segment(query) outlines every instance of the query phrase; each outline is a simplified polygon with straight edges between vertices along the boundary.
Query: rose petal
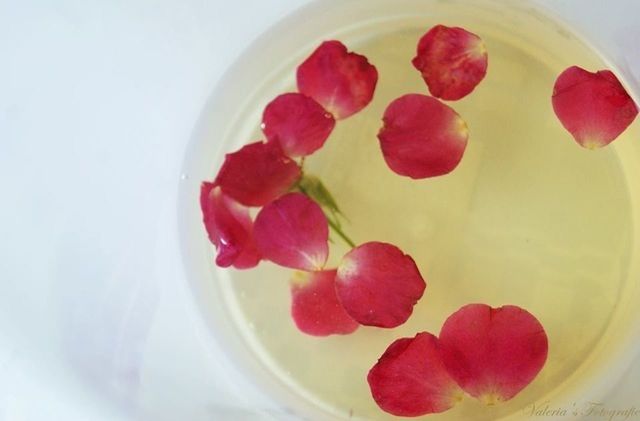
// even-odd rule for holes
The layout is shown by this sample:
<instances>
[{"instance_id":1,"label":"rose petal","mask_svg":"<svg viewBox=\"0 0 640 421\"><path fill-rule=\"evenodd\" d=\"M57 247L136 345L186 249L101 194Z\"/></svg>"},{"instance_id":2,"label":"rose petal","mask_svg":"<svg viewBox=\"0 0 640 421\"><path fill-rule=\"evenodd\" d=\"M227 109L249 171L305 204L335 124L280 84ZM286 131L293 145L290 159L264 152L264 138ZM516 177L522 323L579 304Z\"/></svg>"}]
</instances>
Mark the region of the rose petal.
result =
<instances>
[{"instance_id":1,"label":"rose petal","mask_svg":"<svg viewBox=\"0 0 640 421\"><path fill-rule=\"evenodd\" d=\"M462 28L437 25L431 29L421 38L417 50L417 55L413 60L413 64L421 73L432 95L445 100L457 100L464 97L473 91L486 75L488 63L488 54L484 43L480 37Z\"/></svg>"},{"instance_id":2,"label":"rose petal","mask_svg":"<svg viewBox=\"0 0 640 421\"><path fill-rule=\"evenodd\" d=\"M386 110L383 119L384 124L378 136L385 161L392 170L398 174L416 179L439 176L450 172L457 167L463 156L468 141L468 131L466 123L453 109L432 97L416 94L408 94L393 101Z\"/></svg>"},{"instance_id":3,"label":"rose petal","mask_svg":"<svg viewBox=\"0 0 640 421\"><path fill-rule=\"evenodd\" d=\"M258 249L264 257L279 265L296 269L313 271L322 269L328 257L328 222L320 207L313 201L301 193L290 193L264 207L257 216L254 226L254 236Z\"/></svg>"},{"instance_id":4,"label":"rose petal","mask_svg":"<svg viewBox=\"0 0 640 421\"><path fill-rule=\"evenodd\" d=\"M297 163L285 155L277 143L269 143L257 142L242 147L239 151L226 155L225 160L215 181L222 189L224 193L246 206L262 206L277 198L288 191L301 175L301 170Z\"/></svg>"},{"instance_id":5,"label":"rose petal","mask_svg":"<svg viewBox=\"0 0 640 421\"><path fill-rule=\"evenodd\" d=\"M313 272L296 272L291 288L292 301L291 314L299 330L312 336L326 336L334 334L350 334L358 328L359 324L348 315L338 300L335 289L335 280L336 270Z\"/></svg>"},{"instance_id":6,"label":"rose petal","mask_svg":"<svg viewBox=\"0 0 640 421\"><path fill-rule=\"evenodd\" d=\"M614 74L610 71L604 70L592 73L576 66L565 70L558 78L555 83L552 101L554 110L561 123L573 136L580 145L586 148L593 149L606 146L618 137L634 120L638 113L638 108Z\"/></svg>"},{"instance_id":7,"label":"rose petal","mask_svg":"<svg viewBox=\"0 0 640 421\"><path fill-rule=\"evenodd\" d=\"M506 306L495 309L483 304L472 304L462 308L448 318L442 328L439 338L443 360L451 375L466 392L490 405L511 399L532 381L545 364L548 350L548 341L543 327L535 317L526 311L516 306Z\"/></svg>"},{"instance_id":8,"label":"rose petal","mask_svg":"<svg viewBox=\"0 0 640 421\"><path fill-rule=\"evenodd\" d=\"M363 325L391 328L401 325L409 318L413 311L413 307L422 296L426 285L413 259L391 244L376 242L371 242L356 247L344 256L338 268L336 280L336 288L338 296L345 309L350 316Z\"/></svg>"},{"instance_id":9,"label":"rose petal","mask_svg":"<svg viewBox=\"0 0 640 421\"><path fill-rule=\"evenodd\" d=\"M204 182L201 187L201 194L200 198L204 224L210 240L216 247L218 254L216 260L216 264L221 267L233 266L239 269L246 269L254 267L259 263L261 257L256 248L252 235L253 226L248 209L222 193L221 188L212 183Z\"/></svg>"},{"instance_id":10,"label":"rose petal","mask_svg":"<svg viewBox=\"0 0 640 421\"><path fill-rule=\"evenodd\" d=\"M298 67L297 74L298 90L318 102L337 119L344 119L356 113L365 107L372 100L378 78L378 74L376 68L368 62L366 57L349 51L340 41L325 41Z\"/></svg>"},{"instance_id":11,"label":"rose petal","mask_svg":"<svg viewBox=\"0 0 640 421\"><path fill-rule=\"evenodd\" d=\"M437 338L431 334L425 332L417 334L414 338L403 338L392 343L369 373L367 379L374 399L383 410L396 416L413 417L427 414L443 412L449 409L462 399L463 393L448 373L442 361Z\"/></svg>"},{"instance_id":12,"label":"rose petal","mask_svg":"<svg viewBox=\"0 0 640 421\"><path fill-rule=\"evenodd\" d=\"M323 107L311 98L299 93L288 93L279 96L266 106L263 115L263 130L269 142L275 142L279 143L284 153L290 157L299 157L309 155L322 147L335 126L335 121L332 115L325 111Z\"/></svg>"}]
</instances>

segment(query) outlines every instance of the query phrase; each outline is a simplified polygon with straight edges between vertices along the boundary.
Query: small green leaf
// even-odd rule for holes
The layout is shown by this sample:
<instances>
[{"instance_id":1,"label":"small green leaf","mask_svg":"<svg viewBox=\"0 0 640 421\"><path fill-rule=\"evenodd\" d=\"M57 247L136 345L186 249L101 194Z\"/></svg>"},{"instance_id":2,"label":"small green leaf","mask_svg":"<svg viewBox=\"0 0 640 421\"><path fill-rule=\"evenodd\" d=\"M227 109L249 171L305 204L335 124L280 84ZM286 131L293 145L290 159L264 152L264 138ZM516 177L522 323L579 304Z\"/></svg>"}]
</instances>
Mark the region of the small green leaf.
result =
<instances>
[{"instance_id":1,"label":"small green leaf","mask_svg":"<svg viewBox=\"0 0 640 421\"><path fill-rule=\"evenodd\" d=\"M335 200L329 191L324 185L319 178L312 175L305 174L299 181L298 185L301 190L323 207L324 207L334 214L342 214Z\"/></svg>"},{"instance_id":2,"label":"small green leaf","mask_svg":"<svg viewBox=\"0 0 640 421\"><path fill-rule=\"evenodd\" d=\"M336 234L354 249L355 243L343 232L338 216L345 218L341 212L335 200L323 183L317 177L305 174L301 177L296 186L300 192L312 199L322 207L328 223L332 230ZM333 242L332 238L330 241Z\"/></svg>"}]
</instances>

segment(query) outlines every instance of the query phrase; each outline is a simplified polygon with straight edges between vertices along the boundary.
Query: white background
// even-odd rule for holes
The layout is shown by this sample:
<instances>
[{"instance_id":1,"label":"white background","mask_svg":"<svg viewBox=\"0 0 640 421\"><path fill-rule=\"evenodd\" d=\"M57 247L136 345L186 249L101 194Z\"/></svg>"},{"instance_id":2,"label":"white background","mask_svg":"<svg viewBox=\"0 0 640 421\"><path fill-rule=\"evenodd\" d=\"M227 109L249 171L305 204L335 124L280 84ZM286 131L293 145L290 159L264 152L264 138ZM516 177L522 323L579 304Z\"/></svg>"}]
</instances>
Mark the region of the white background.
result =
<instances>
[{"instance_id":1,"label":"white background","mask_svg":"<svg viewBox=\"0 0 640 421\"><path fill-rule=\"evenodd\" d=\"M155 420L229 420L281 418L267 402L232 381L223 357L208 350L206 334L193 304L180 264L175 226L175 197L185 148L202 107L223 72L253 39L286 13L307 2L303 0L0 0L0 420L113 420L141 418L144 410ZM633 23L640 14L640 1L545 0L568 19L610 45L614 56L627 49L627 64L640 75L638 47L639 33ZM610 407L640 406L640 368L634 368L607 402Z\"/></svg>"}]
</instances>

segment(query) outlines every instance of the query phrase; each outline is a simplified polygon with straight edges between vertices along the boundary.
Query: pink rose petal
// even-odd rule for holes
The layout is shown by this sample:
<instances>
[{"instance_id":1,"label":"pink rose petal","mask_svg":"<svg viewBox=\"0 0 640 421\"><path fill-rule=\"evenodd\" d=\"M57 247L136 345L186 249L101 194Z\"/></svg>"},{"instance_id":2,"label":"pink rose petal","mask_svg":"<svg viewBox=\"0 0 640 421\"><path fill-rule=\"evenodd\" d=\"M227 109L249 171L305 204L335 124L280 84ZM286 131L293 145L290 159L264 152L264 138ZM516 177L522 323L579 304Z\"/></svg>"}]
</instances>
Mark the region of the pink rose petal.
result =
<instances>
[{"instance_id":1,"label":"pink rose petal","mask_svg":"<svg viewBox=\"0 0 640 421\"><path fill-rule=\"evenodd\" d=\"M580 145L586 148L593 149L606 146L618 137L634 120L638 113L638 108L614 74L610 71L604 70L592 73L576 66L564 70L555 83L552 101L555 113L563 125L573 136Z\"/></svg>"},{"instance_id":2,"label":"pink rose petal","mask_svg":"<svg viewBox=\"0 0 640 421\"><path fill-rule=\"evenodd\" d=\"M254 267L259 263L261 257L257 250L252 236L253 224L250 218L248 209L222 193L221 189L212 183L204 182L201 187L201 195L200 200L204 223L210 240L216 247L218 254L216 260L216 264L221 267L233 266L239 269L246 269Z\"/></svg>"},{"instance_id":3,"label":"pink rose petal","mask_svg":"<svg viewBox=\"0 0 640 421\"><path fill-rule=\"evenodd\" d=\"M298 67L297 74L298 91L314 99L319 103L337 119L344 119L363 109L372 100L378 78L378 74L376 68L368 62L366 57L349 51L340 41L325 41Z\"/></svg>"},{"instance_id":4,"label":"pink rose petal","mask_svg":"<svg viewBox=\"0 0 640 421\"><path fill-rule=\"evenodd\" d=\"M367 378L374 400L383 410L396 416L411 417L443 412L449 409L462 399L463 393L448 373L442 361L437 338L431 334L426 332L417 334L414 338L403 338L392 343L369 373Z\"/></svg>"},{"instance_id":5,"label":"pink rose petal","mask_svg":"<svg viewBox=\"0 0 640 421\"><path fill-rule=\"evenodd\" d=\"M264 207L257 216L254 226L254 236L258 249L264 257L279 265L296 269L313 271L322 269L328 257L328 222L320 207L312 200L300 193L290 193Z\"/></svg>"},{"instance_id":6,"label":"pink rose petal","mask_svg":"<svg viewBox=\"0 0 640 421\"><path fill-rule=\"evenodd\" d=\"M311 98L299 93L288 93L279 96L266 106L263 115L263 130L269 142L278 142L285 154L292 158L310 155L322 147L335 126L335 119L324 108Z\"/></svg>"},{"instance_id":7,"label":"pink rose petal","mask_svg":"<svg viewBox=\"0 0 640 421\"><path fill-rule=\"evenodd\" d=\"M533 380L545 364L548 351L548 341L543 327L535 317L526 311L516 306L506 306L495 309L483 304L472 304L462 308L448 318L442 328L439 338L443 360L450 374L466 392L490 405L513 398Z\"/></svg>"},{"instance_id":8,"label":"pink rose petal","mask_svg":"<svg viewBox=\"0 0 640 421\"><path fill-rule=\"evenodd\" d=\"M417 50L417 55L413 60L413 64L421 73L432 95L445 100L458 100L471 93L486 75L488 63L488 54L483 41L476 35L462 28L437 25L431 29L421 38Z\"/></svg>"},{"instance_id":9,"label":"pink rose petal","mask_svg":"<svg viewBox=\"0 0 640 421\"><path fill-rule=\"evenodd\" d=\"M422 296L426 285L413 259L391 244L376 242L371 242L356 247L344 256L338 268L336 280L336 290L339 298L345 309L350 316L363 325L391 328L401 325L409 318L413 311L413 307Z\"/></svg>"},{"instance_id":10,"label":"pink rose petal","mask_svg":"<svg viewBox=\"0 0 640 421\"><path fill-rule=\"evenodd\" d=\"M225 194L233 198L242 204L248 206L263 206L285 193L294 185L301 175L301 170L297 163L285 155L277 143L270 143L256 142L243 147L238 151L227 155L214 183L220 186Z\"/></svg>"},{"instance_id":11,"label":"pink rose petal","mask_svg":"<svg viewBox=\"0 0 640 421\"><path fill-rule=\"evenodd\" d=\"M313 272L296 272L291 288L292 300L291 314L298 329L305 333L315 336L326 336L334 334L346 335L352 333L358 328L359 324L348 315L338 300L335 289L335 282L336 270Z\"/></svg>"},{"instance_id":12,"label":"pink rose petal","mask_svg":"<svg viewBox=\"0 0 640 421\"><path fill-rule=\"evenodd\" d=\"M384 125L378 136L385 161L392 170L398 174L416 179L439 176L450 172L457 167L463 156L468 141L468 131L466 123L453 109L432 97L416 94L408 94L393 101L386 110L383 119Z\"/></svg>"}]
</instances>

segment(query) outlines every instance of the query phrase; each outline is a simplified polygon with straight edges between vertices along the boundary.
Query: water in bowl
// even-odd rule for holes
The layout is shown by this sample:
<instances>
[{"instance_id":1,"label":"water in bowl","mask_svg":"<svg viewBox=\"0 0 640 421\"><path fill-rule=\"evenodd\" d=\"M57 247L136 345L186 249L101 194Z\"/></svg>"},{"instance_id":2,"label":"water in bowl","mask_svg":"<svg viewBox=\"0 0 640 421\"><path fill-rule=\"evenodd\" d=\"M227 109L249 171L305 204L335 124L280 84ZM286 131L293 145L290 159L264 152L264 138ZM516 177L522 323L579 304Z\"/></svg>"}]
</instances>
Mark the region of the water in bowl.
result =
<instances>
[{"instance_id":1,"label":"water in bowl","mask_svg":"<svg viewBox=\"0 0 640 421\"><path fill-rule=\"evenodd\" d=\"M535 381L512 401L490 409L469 398L448 413L427 417L434 420L490 420L519 415L534 403L560 396L567 389L595 378L616 351L625 325L616 315L635 283L632 262L637 256L634 240L635 198L639 196L637 152L632 144L640 135L640 125L634 124L613 146L592 152L579 147L559 123L552 110L550 97L556 76L573 63L592 70L609 67L598 54L571 33L531 8L492 8L492 2L478 2L477 8L456 2L403 1L394 11L308 40L308 44L253 87L242 108L233 111L219 140L203 135L196 143L219 142L223 145L236 145L260 139L259 117L264 105L280 92L295 90L293 77L297 63L324 39L336 38L367 57L379 69L380 79L374 100L363 112L339 123L323 149L305 161L306 171L321 177L350 221L345 229L356 242L377 241L392 242L414 257L429 286L408 323L393 330L362 328L350 336L315 338L297 332L290 316L289 271L266 262L250 272L222 271L213 268L213 252L200 235L197 246L206 248L211 277L198 281L213 283L233 329L249 351L271 376L321 415L306 415L312 419L390 419L372 401L365 374L393 340L427 330L436 334L447 316L466 303L481 302L496 306L514 303L532 312L545 326L551 342L548 363ZM394 175L384 163L376 136L385 106L405 93L427 93L426 86L411 63L419 37L434 24L461 26L483 37L489 52L489 75L470 96L450 104L468 123L471 138L462 163L451 175L418 181ZM225 150L202 147L210 165L204 178L212 178ZM337 240L332 246L330 262L335 265L347 248Z\"/></svg>"}]
</instances>

